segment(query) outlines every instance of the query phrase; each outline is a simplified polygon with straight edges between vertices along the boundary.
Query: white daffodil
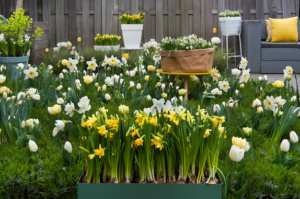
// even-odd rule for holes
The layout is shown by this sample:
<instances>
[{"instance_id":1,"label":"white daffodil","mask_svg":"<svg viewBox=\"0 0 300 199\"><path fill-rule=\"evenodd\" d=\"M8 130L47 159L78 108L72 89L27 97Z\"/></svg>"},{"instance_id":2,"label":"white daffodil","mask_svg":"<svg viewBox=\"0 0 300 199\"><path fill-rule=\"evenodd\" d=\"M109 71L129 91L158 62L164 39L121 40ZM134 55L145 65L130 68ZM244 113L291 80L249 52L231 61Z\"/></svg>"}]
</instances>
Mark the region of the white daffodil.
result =
<instances>
[{"instance_id":1,"label":"white daffodil","mask_svg":"<svg viewBox=\"0 0 300 199\"><path fill-rule=\"evenodd\" d=\"M37 93L37 89L33 88L29 88L26 93L26 96L27 94L30 98L31 97L35 94ZM20 91L20 93L21 93L21 92Z\"/></svg>"},{"instance_id":2,"label":"white daffodil","mask_svg":"<svg viewBox=\"0 0 300 199\"><path fill-rule=\"evenodd\" d=\"M293 74L293 68L290 66L286 66L284 70L282 71L286 74L291 75Z\"/></svg>"},{"instance_id":3,"label":"white daffodil","mask_svg":"<svg viewBox=\"0 0 300 199\"><path fill-rule=\"evenodd\" d=\"M261 101L260 100L256 98L253 102L252 105L253 108L257 106L261 106Z\"/></svg>"},{"instance_id":4,"label":"white daffodil","mask_svg":"<svg viewBox=\"0 0 300 199\"><path fill-rule=\"evenodd\" d=\"M264 106L266 110L273 110L271 111L276 112L277 106L276 102L273 96L267 96L265 100L263 102Z\"/></svg>"},{"instance_id":5,"label":"white daffodil","mask_svg":"<svg viewBox=\"0 0 300 199\"><path fill-rule=\"evenodd\" d=\"M275 102L281 107L286 103L286 100L284 99L281 98L283 97L279 96L275 98Z\"/></svg>"},{"instance_id":6,"label":"white daffodil","mask_svg":"<svg viewBox=\"0 0 300 199\"><path fill-rule=\"evenodd\" d=\"M83 97L82 97L78 103L79 108L80 108L78 112L81 113L85 113L85 112L90 110L91 109L90 100L87 96Z\"/></svg>"},{"instance_id":7,"label":"white daffodil","mask_svg":"<svg viewBox=\"0 0 300 199\"><path fill-rule=\"evenodd\" d=\"M74 105L73 102L69 102L71 103L67 103L65 106L65 109L64 109L66 113L67 116L68 114L71 118L74 114L74 113L76 110Z\"/></svg>"},{"instance_id":8,"label":"white daffodil","mask_svg":"<svg viewBox=\"0 0 300 199\"><path fill-rule=\"evenodd\" d=\"M296 98L298 97L295 96L291 97L290 101L293 102L294 102L298 99Z\"/></svg>"},{"instance_id":9,"label":"white daffodil","mask_svg":"<svg viewBox=\"0 0 300 199\"><path fill-rule=\"evenodd\" d=\"M67 65L67 66L70 71L70 72L77 71L77 65L79 61L76 59L69 58L69 59L66 65Z\"/></svg>"},{"instance_id":10,"label":"white daffodil","mask_svg":"<svg viewBox=\"0 0 300 199\"><path fill-rule=\"evenodd\" d=\"M246 58L242 57L240 63L239 68L245 70L248 64L248 62Z\"/></svg>"},{"instance_id":11,"label":"white daffodil","mask_svg":"<svg viewBox=\"0 0 300 199\"><path fill-rule=\"evenodd\" d=\"M220 90L217 88L216 88L212 90L211 93L213 95L217 95Z\"/></svg>"},{"instance_id":12,"label":"white daffodil","mask_svg":"<svg viewBox=\"0 0 300 199\"><path fill-rule=\"evenodd\" d=\"M33 96L32 94L32 99L37 101L40 100L40 95L38 94L34 94Z\"/></svg>"},{"instance_id":13,"label":"white daffodil","mask_svg":"<svg viewBox=\"0 0 300 199\"><path fill-rule=\"evenodd\" d=\"M246 69L248 70L243 70L243 72L240 78L240 83L244 82L247 83L250 77L250 69Z\"/></svg>"},{"instance_id":14,"label":"white daffodil","mask_svg":"<svg viewBox=\"0 0 300 199\"><path fill-rule=\"evenodd\" d=\"M33 79L38 76L37 67L30 67L29 69L25 70L24 69L25 78L23 79L30 79L28 78Z\"/></svg>"},{"instance_id":15,"label":"white daffodil","mask_svg":"<svg viewBox=\"0 0 300 199\"><path fill-rule=\"evenodd\" d=\"M218 113L221 109L219 104L214 104L213 108L213 112Z\"/></svg>"},{"instance_id":16,"label":"white daffodil","mask_svg":"<svg viewBox=\"0 0 300 199\"><path fill-rule=\"evenodd\" d=\"M58 133L59 131L57 127L54 127L52 134L54 138Z\"/></svg>"},{"instance_id":17,"label":"white daffodil","mask_svg":"<svg viewBox=\"0 0 300 199\"><path fill-rule=\"evenodd\" d=\"M219 81L218 85L220 90L224 90L222 91L227 92L230 87L228 81L224 81L226 80L222 81Z\"/></svg>"},{"instance_id":18,"label":"white daffodil","mask_svg":"<svg viewBox=\"0 0 300 199\"><path fill-rule=\"evenodd\" d=\"M88 65L87 69L89 69L93 71L95 71L98 66L96 62L96 59L92 58L91 61L87 61L87 65Z\"/></svg>"},{"instance_id":19,"label":"white daffodil","mask_svg":"<svg viewBox=\"0 0 300 199\"><path fill-rule=\"evenodd\" d=\"M239 76L241 74L241 70L235 68L231 70L231 74L235 76Z\"/></svg>"}]
</instances>

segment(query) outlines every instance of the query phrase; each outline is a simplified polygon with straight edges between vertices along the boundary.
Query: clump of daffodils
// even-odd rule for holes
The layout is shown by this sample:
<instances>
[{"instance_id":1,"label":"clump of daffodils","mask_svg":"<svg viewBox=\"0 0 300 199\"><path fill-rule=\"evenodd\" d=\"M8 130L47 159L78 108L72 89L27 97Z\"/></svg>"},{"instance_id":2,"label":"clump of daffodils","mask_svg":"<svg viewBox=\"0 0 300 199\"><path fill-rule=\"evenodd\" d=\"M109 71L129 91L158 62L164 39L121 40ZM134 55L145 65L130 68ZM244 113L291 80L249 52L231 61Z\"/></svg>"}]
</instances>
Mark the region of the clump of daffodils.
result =
<instances>
[{"instance_id":1,"label":"clump of daffodils","mask_svg":"<svg viewBox=\"0 0 300 199\"><path fill-rule=\"evenodd\" d=\"M106 34L101 36L99 33L98 33L94 39L96 43L96 45L107 46L114 46L118 45L121 38L121 36L115 35L110 35Z\"/></svg>"},{"instance_id":2,"label":"clump of daffodils","mask_svg":"<svg viewBox=\"0 0 300 199\"><path fill-rule=\"evenodd\" d=\"M128 15L124 13L123 15L118 18L120 19L122 24L142 24L143 22L144 17L145 13L142 13L130 15L128 13Z\"/></svg>"},{"instance_id":3,"label":"clump of daffodils","mask_svg":"<svg viewBox=\"0 0 300 199\"><path fill-rule=\"evenodd\" d=\"M227 10L219 13L219 17L222 17L220 18L225 17L239 17L240 15L239 11L235 11Z\"/></svg>"}]
</instances>

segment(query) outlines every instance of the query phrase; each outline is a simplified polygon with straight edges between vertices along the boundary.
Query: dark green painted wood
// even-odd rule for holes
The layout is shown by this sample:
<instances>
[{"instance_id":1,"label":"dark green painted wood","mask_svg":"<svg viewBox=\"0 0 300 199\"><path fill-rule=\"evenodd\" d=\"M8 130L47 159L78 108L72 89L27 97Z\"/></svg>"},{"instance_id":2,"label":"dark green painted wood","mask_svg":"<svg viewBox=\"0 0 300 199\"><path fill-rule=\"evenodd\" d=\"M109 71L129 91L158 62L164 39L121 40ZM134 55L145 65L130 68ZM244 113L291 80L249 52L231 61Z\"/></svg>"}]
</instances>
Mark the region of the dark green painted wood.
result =
<instances>
[{"instance_id":1,"label":"dark green painted wood","mask_svg":"<svg viewBox=\"0 0 300 199\"><path fill-rule=\"evenodd\" d=\"M117 198L126 199L222 199L222 184L211 185L205 184L137 184L108 184L106 183L96 184L78 183L77 185L78 199L119 199Z\"/></svg>"}]
</instances>

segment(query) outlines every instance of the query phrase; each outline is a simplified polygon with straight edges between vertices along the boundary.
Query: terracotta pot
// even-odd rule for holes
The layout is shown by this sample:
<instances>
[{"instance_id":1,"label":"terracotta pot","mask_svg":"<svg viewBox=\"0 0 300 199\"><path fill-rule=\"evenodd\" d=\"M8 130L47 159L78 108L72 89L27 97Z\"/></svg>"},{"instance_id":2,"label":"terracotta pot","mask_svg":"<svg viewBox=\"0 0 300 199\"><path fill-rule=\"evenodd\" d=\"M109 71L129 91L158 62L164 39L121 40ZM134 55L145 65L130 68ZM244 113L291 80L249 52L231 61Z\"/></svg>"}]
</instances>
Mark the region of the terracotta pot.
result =
<instances>
[{"instance_id":1,"label":"terracotta pot","mask_svg":"<svg viewBox=\"0 0 300 199\"><path fill-rule=\"evenodd\" d=\"M172 51L172 52L164 50L165 51L161 51L161 67L164 72L177 73L205 73L211 71L213 63L214 52L215 48L210 48L206 49L190 50L186 50Z\"/></svg>"}]
</instances>

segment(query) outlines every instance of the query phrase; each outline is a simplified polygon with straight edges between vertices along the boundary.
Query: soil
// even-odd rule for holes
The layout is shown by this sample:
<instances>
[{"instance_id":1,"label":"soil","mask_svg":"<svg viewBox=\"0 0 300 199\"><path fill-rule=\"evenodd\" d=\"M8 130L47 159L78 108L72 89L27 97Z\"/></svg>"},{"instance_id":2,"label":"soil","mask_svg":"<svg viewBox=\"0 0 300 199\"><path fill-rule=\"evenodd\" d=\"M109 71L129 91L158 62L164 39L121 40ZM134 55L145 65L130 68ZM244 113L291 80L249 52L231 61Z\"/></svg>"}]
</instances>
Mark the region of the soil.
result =
<instances>
[{"instance_id":1,"label":"soil","mask_svg":"<svg viewBox=\"0 0 300 199\"><path fill-rule=\"evenodd\" d=\"M168 179L167 183L172 183L170 184L176 183L176 179L175 175L173 175Z\"/></svg>"},{"instance_id":2,"label":"soil","mask_svg":"<svg viewBox=\"0 0 300 199\"><path fill-rule=\"evenodd\" d=\"M156 180L157 183L165 183L164 180L163 176L158 176Z\"/></svg>"},{"instance_id":3,"label":"soil","mask_svg":"<svg viewBox=\"0 0 300 199\"><path fill-rule=\"evenodd\" d=\"M189 178L188 183L191 184L196 184L197 182L197 178L195 174L194 174L190 177Z\"/></svg>"}]
</instances>

